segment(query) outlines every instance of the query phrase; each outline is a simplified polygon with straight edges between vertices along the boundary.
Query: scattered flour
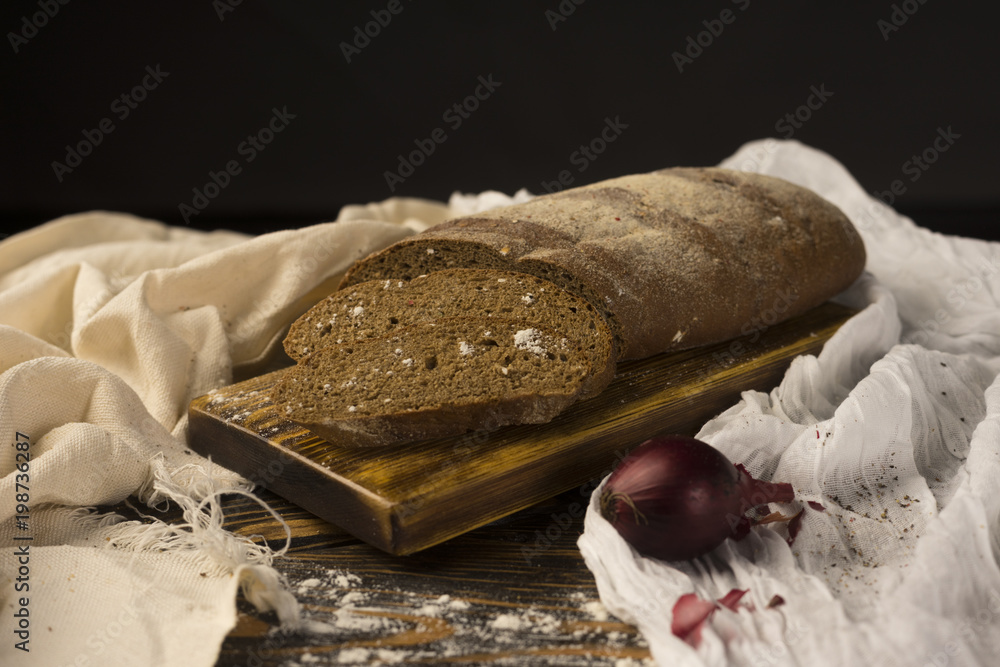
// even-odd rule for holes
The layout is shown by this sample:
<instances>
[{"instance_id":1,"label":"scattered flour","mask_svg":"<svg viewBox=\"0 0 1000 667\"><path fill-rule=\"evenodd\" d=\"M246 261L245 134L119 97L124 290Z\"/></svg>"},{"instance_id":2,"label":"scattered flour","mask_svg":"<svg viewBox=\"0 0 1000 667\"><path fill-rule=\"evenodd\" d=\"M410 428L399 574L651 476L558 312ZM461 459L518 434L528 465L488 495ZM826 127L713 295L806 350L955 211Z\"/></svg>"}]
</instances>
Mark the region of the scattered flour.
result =
<instances>
[{"instance_id":1,"label":"scattered flour","mask_svg":"<svg viewBox=\"0 0 1000 667\"><path fill-rule=\"evenodd\" d=\"M608 611L599 600L593 600L595 601L588 602L583 605L583 610L590 614L595 620L602 621L607 621L609 617Z\"/></svg>"},{"instance_id":2,"label":"scattered flour","mask_svg":"<svg viewBox=\"0 0 1000 667\"><path fill-rule=\"evenodd\" d=\"M316 587L321 585L322 581L317 578L311 578L303 581L299 583L298 588L298 593L300 594L305 593L308 589Z\"/></svg>"},{"instance_id":3,"label":"scattered flour","mask_svg":"<svg viewBox=\"0 0 1000 667\"><path fill-rule=\"evenodd\" d=\"M530 351L537 355L543 355L548 352L542 345L543 335L539 330L532 328L518 331L514 337L514 343L516 348Z\"/></svg>"},{"instance_id":4,"label":"scattered flour","mask_svg":"<svg viewBox=\"0 0 1000 667\"><path fill-rule=\"evenodd\" d=\"M618 630L602 629L598 623L609 620L609 614L601 603L583 592L573 592L565 598L565 613L531 608L524 609L483 606L445 594L439 595L381 587L376 577L364 579L341 569L330 569L293 585L308 611L300 632L314 638L315 644L282 666L325 664L354 664L387 665L403 663L447 662L478 653L484 645L516 647L535 645L544 636L571 637L574 645L624 646L629 640L629 635ZM448 628L448 634L425 645L396 645L392 642L382 643L378 638L391 638L409 632L423 632L422 628ZM650 667L652 661L624 658L615 663L616 667ZM588 665L585 657L578 661L571 659L567 665ZM348 643L341 649L332 649L331 645ZM364 646L350 645L364 640ZM586 622L591 617L598 625Z\"/></svg>"},{"instance_id":5,"label":"scattered flour","mask_svg":"<svg viewBox=\"0 0 1000 667\"><path fill-rule=\"evenodd\" d=\"M515 631L520 630L525 627L525 622L521 615L511 613L498 615L494 620L490 622L490 627L499 630L508 630Z\"/></svg>"},{"instance_id":6,"label":"scattered flour","mask_svg":"<svg viewBox=\"0 0 1000 667\"><path fill-rule=\"evenodd\" d=\"M367 596L363 593L356 591L351 591L338 600L340 604L345 607L353 606L356 604L365 602L367 600Z\"/></svg>"},{"instance_id":7,"label":"scattered flour","mask_svg":"<svg viewBox=\"0 0 1000 667\"><path fill-rule=\"evenodd\" d=\"M351 664L368 663L370 651L367 649L358 647L356 648L347 648L340 651L337 656L337 662L343 664Z\"/></svg>"}]
</instances>

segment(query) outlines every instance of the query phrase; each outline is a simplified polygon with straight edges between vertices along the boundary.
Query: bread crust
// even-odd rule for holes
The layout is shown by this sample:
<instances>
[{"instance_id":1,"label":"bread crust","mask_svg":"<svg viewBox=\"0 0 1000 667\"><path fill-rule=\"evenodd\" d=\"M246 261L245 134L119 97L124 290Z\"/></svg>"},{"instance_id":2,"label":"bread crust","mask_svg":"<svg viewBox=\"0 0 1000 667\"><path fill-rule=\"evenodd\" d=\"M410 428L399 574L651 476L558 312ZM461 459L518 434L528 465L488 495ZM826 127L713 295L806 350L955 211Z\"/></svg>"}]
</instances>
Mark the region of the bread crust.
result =
<instances>
[{"instance_id":1,"label":"bread crust","mask_svg":"<svg viewBox=\"0 0 1000 667\"><path fill-rule=\"evenodd\" d=\"M866 257L863 242L849 220L836 206L809 190L774 177L715 168L672 168L645 174L626 176L540 197L525 203L444 222L422 233L400 241L358 262L345 276L342 287L374 278L408 279L436 270L464 267L497 268L541 276L590 301L606 317L619 343L619 359L630 359L727 340L800 314L845 290L863 271Z\"/></svg>"}]
</instances>

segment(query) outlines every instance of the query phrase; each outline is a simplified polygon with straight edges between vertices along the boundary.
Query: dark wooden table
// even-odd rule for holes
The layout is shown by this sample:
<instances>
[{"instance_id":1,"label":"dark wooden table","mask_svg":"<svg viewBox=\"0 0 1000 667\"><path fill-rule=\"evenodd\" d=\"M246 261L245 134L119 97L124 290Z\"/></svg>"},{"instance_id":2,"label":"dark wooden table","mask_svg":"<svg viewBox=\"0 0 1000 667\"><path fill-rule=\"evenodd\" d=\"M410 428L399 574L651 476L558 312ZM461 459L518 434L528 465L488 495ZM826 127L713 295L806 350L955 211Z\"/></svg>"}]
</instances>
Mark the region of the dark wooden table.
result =
<instances>
[{"instance_id":1,"label":"dark wooden table","mask_svg":"<svg viewBox=\"0 0 1000 667\"><path fill-rule=\"evenodd\" d=\"M274 614L263 614L241 601L239 623L223 644L218 667L341 664L637 665L649 661L648 648L634 628L609 615L598 599L596 585L576 546L590 492L615 459L612 451L656 432L693 433L704 420L731 406L746 388L771 389L797 354L815 353L855 311L826 303L793 320L767 328L754 337L621 365L613 385L567 418L573 427L549 424L562 441L533 430L528 451L538 453L527 467L518 467L525 453L515 441L494 440L471 465L455 468L454 447L447 441L415 448L408 458L390 459L407 473L397 479L361 458L363 476L351 473L356 456L307 434L298 438L267 399L265 374L192 402L191 447L250 478L278 452L290 457L282 475L271 483L283 496L264 490L260 494L292 528L292 548L275 564L299 599L311 631L290 633L279 630ZM289 497L336 521L337 512L346 513L340 523L361 537L369 533L367 520L399 530L401 517L396 498L415 477L431 493L440 491L441 479L434 471L448 471L451 486L435 505L423 504L425 529L445 514L453 519L436 528L448 528L471 506L479 507L478 517L505 517L452 539L431 532L430 549L393 549L396 539L369 540L400 555L390 555L282 498ZM228 529L279 548L286 539L280 523L255 502L234 496L225 507ZM329 501L343 488L382 492L389 515L365 514L368 504ZM465 483L493 473L508 459L515 471L479 488ZM603 440L579 440L577 434L605 433ZM315 463L330 474L308 476ZM511 480L537 480L518 488ZM335 469L328 459L343 455ZM521 511L491 512L499 506Z\"/></svg>"},{"instance_id":2,"label":"dark wooden table","mask_svg":"<svg viewBox=\"0 0 1000 667\"><path fill-rule=\"evenodd\" d=\"M289 667L293 665L357 664L536 665L652 665L646 644L634 628L610 615L599 601L595 583L575 544L581 530L585 489L577 489L432 548L407 556L389 556L265 490L259 495L289 523L293 536L291 549L274 563L298 598L312 632L291 633L281 631L274 613L259 613L246 600L238 600L238 622L222 646L217 667ZM235 533L266 541L276 549L284 545L285 530L256 503L235 495L225 501L226 527ZM114 509L129 514L125 506Z\"/></svg>"}]
</instances>

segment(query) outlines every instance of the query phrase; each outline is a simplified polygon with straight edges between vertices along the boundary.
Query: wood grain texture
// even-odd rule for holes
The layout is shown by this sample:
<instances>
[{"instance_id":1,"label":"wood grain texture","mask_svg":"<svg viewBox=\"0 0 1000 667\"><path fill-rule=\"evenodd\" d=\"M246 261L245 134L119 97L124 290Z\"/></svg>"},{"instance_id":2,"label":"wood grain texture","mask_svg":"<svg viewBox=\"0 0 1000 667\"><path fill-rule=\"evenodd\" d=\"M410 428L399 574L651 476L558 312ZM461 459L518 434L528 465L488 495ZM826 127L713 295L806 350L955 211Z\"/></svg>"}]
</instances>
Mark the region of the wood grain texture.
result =
<instances>
[{"instance_id":1,"label":"wood grain texture","mask_svg":"<svg viewBox=\"0 0 1000 667\"><path fill-rule=\"evenodd\" d=\"M829 302L794 319L721 344L621 364L613 382L600 396L578 403L548 424L515 426L490 433L476 432L457 437L382 448L347 448L321 439L286 419L269 400L268 390L281 370L227 387L192 401L190 409L189 446L372 545L392 554L410 554L435 545L595 479L636 444L657 433L694 433L702 423L732 405L746 389L768 390L777 384L791 360L800 354L815 354L854 311Z\"/></svg>"},{"instance_id":2,"label":"wood grain texture","mask_svg":"<svg viewBox=\"0 0 1000 667\"><path fill-rule=\"evenodd\" d=\"M266 490L257 495L290 526L291 548L273 563L300 602L307 627L300 631L282 631L273 612L260 612L240 597L237 623L222 644L216 667L281 667L341 664L458 665L531 665L645 667L650 665L648 646L635 627L609 614L600 602L595 582L575 544L582 530L582 508L587 499L584 490L573 490L442 544L409 556L391 556L350 536ZM222 500L226 529L278 548L284 544L286 530L259 503L242 496L227 496ZM130 519L143 519L128 504L108 508ZM159 517L171 523L185 520L176 506Z\"/></svg>"}]
</instances>

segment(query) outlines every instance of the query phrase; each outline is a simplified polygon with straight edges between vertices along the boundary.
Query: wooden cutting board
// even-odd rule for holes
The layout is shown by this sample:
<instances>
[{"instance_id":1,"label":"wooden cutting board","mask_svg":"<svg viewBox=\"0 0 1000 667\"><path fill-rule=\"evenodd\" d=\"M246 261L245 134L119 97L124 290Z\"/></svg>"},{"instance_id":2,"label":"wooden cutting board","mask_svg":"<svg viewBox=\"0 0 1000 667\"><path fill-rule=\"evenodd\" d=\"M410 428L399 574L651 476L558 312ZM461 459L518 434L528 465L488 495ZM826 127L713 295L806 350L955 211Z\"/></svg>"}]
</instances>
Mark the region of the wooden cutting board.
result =
<instances>
[{"instance_id":1,"label":"wooden cutting board","mask_svg":"<svg viewBox=\"0 0 1000 667\"><path fill-rule=\"evenodd\" d=\"M408 554L432 546L575 487L581 487L581 512L587 492L631 448L655 434L694 434L704 422L735 404L744 390L769 390L777 385L794 356L816 353L854 311L829 302L797 318L722 344L620 364L615 381L601 394L573 406L548 424L509 427L490 433L479 433L383 448L347 448L321 439L286 418L270 401L267 393L284 369L250 379L196 398L190 406L189 444L192 448L371 544L392 554Z\"/></svg>"}]
</instances>

